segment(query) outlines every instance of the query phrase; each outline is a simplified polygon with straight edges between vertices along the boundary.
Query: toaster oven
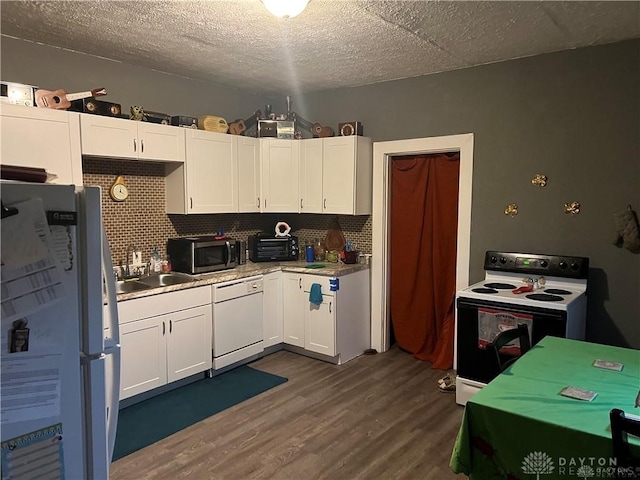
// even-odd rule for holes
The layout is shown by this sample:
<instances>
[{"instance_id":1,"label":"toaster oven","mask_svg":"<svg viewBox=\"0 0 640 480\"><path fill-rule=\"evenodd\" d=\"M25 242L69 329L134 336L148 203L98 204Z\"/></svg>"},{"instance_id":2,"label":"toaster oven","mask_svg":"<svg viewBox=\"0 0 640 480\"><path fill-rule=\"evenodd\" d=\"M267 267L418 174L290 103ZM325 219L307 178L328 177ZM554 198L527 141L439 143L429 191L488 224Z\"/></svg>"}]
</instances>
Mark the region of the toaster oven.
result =
<instances>
[{"instance_id":1,"label":"toaster oven","mask_svg":"<svg viewBox=\"0 0 640 480\"><path fill-rule=\"evenodd\" d=\"M298 260L299 251L298 236L276 237L272 235L258 234L249 237L248 241L249 259L253 262L286 261Z\"/></svg>"}]
</instances>

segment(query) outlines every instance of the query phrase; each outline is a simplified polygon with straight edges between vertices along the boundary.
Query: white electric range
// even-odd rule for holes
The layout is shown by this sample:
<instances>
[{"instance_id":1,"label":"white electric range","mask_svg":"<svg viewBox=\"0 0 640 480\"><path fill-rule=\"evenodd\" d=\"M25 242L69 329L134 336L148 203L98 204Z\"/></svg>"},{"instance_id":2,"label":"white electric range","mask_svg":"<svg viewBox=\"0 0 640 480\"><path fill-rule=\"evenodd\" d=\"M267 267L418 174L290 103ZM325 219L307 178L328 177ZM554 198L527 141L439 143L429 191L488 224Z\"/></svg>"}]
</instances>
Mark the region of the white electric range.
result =
<instances>
[{"instance_id":1,"label":"white electric range","mask_svg":"<svg viewBox=\"0 0 640 480\"><path fill-rule=\"evenodd\" d=\"M589 267L589 259L585 257L539 254L486 251L484 265L485 279L456 293L456 329L455 338L456 402L464 406L468 399L497 375L494 356L483 348L501 331L514 327L519 323L525 323L529 328L532 346L547 335L584 340L587 308L587 282Z\"/></svg>"}]
</instances>

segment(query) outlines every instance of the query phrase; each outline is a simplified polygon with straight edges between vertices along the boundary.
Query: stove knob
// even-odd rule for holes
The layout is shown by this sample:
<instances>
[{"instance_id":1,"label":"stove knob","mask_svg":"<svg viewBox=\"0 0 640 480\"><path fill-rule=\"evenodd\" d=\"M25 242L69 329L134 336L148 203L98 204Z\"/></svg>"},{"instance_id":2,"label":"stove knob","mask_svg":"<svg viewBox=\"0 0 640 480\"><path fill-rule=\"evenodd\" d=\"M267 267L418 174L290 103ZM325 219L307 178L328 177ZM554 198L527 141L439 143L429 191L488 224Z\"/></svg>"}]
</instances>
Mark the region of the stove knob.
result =
<instances>
[{"instance_id":1,"label":"stove knob","mask_svg":"<svg viewBox=\"0 0 640 480\"><path fill-rule=\"evenodd\" d=\"M560 269L565 270L568 266L568 265L565 261L561 261L559 264Z\"/></svg>"},{"instance_id":2,"label":"stove knob","mask_svg":"<svg viewBox=\"0 0 640 480\"><path fill-rule=\"evenodd\" d=\"M571 269L575 271L578 271L580 267L580 264L576 262L573 262L571 265Z\"/></svg>"},{"instance_id":3,"label":"stove knob","mask_svg":"<svg viewBox=\"0 0 640 480\"><path fill-rule=\"evenodd\" d=\"M506 265L507 259L505 257L501 257L500 259L500 263L504 265L505 263Z\"/></svg>"},{"instance_id":4,"label":"stove knob","mask_svg":"<svg viewBox=\"0 0 640 480\"><path fill-rule=\"evenodd\" d=\"M540 267L547 268L548 266L548 261L546 260L541 260L540 265L542 266Z\"/></svg>"},{"instance_id":5,"label":"stove knob","mask_svg":"<svg viewBox=\"0 0 640 480\"><path fill-rule=\"evenodd\" d=\"M497 259L498 260L496 256L491 256L490 258L490 262L493 264L497 263Z\"/></svg>"}]
</instances>

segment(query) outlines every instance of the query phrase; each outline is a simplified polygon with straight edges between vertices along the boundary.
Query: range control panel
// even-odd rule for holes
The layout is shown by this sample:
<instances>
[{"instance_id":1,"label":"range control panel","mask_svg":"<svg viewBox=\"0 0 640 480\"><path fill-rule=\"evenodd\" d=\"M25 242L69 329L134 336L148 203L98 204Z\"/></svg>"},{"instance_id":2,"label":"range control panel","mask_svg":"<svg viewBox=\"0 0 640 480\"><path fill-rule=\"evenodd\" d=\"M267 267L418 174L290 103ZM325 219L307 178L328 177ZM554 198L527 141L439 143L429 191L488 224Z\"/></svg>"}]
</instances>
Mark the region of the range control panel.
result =
<instances>
[{"instance_id":1,"label":"range control panel","mask_svg":"<svg viewBox=\"0 0 640 480\"><path fill-rule=\"evenodd\" d=\"M484 268L486 270L533 274L569 278L584 279L588 279L589 263L588 257L581 257L541 254L507 252L491 251L487 251L485 255Z\"/></svg>"}]
</instances>

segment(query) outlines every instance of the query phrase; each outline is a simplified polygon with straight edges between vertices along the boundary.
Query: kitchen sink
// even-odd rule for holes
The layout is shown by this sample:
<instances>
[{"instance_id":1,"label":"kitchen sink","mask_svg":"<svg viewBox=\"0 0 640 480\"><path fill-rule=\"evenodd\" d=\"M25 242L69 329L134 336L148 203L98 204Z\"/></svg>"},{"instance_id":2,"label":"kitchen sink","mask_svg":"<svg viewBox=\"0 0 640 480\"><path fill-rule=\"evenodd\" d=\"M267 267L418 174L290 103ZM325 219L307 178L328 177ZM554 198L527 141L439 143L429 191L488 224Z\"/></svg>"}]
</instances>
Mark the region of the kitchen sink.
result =
<instances>
[{"instance_id":1,"label":"kitchen sink","mask_svg":"<svg viewBox=\"0 0 640 480\"><path fill-rule=\"evenodd\" d=\"M116 281L116 294L122 294L135 292L139 291L148 290L153 287L141 283L138 281L135 280L131 281Z\"/></svg>"},{"instance_id":2,"label":"kitchen sink","mask_svg":"<svg viewBox=\"0 0 640 480\"><path fill-rule=\"evenodd\" d=\"M187 283L193 282L194 278L189 275L181 273L174 272L172 273L164 273L154 274L145 277L141 277L136 283L143 284L148 288L154 288Z\"/></svg>"}]
</instances>

